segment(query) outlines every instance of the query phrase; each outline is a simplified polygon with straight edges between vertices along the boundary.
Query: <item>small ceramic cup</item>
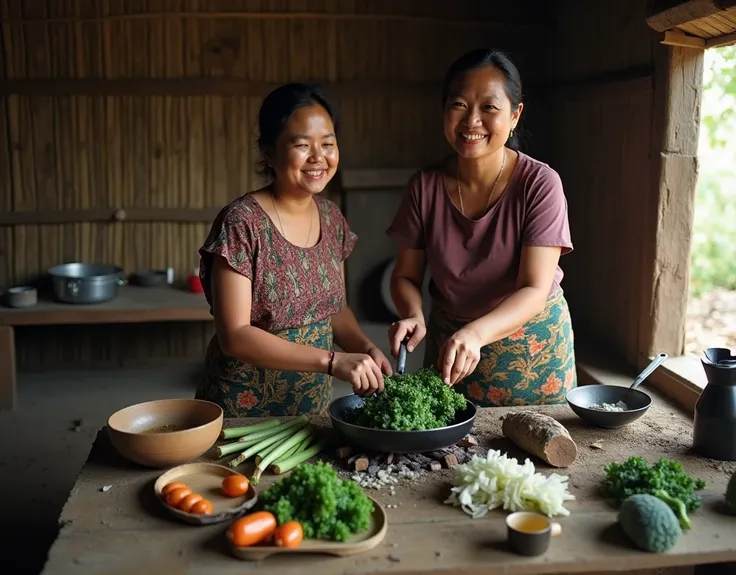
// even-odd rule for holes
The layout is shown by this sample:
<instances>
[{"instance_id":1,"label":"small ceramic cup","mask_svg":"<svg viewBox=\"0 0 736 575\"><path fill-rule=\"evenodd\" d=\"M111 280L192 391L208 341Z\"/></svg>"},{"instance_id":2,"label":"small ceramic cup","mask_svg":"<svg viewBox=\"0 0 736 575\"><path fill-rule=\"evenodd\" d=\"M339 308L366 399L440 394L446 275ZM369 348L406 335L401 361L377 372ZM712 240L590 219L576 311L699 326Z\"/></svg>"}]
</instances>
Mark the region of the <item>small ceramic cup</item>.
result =
<instances>
[{"instance_id":1,"label":"small ceramic cup","mask_svg":"<svg viewBox=\"0 0 736 575\"><path fill-rule=\"evenodd\" d=\"M508 547L517 554L528 556L537 556L546 552L549 546L550 538L561 534L561 526L540 513L519 511L509 514L506 519Z\"/></svg>"}]
</instances>

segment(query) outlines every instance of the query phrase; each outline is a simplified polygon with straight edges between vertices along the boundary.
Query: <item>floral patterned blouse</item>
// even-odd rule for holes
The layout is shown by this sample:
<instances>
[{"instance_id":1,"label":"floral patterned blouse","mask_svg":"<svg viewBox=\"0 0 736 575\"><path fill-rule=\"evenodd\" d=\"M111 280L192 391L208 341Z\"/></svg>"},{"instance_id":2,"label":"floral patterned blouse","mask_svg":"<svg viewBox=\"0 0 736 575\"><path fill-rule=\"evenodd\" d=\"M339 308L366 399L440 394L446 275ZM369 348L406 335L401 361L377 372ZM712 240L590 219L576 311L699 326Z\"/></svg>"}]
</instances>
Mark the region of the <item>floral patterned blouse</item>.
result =
<instances>
[{"instance_id":1,"label":"floral patterned blouse","mask_svg":"<svg viewBox=\"0 0 736 575\"><path fill-rule=\"evenodd\" d=\"M321 234L318 243L310 248L303 248L288 242L253 196L249 193L235 199L223 208L214 221L209 234L199 253L201 257L199 273L208 303L212 306L210 283L210 273L213 254L223 256L232 268L252 280L252 301L251 324L272 333L287 329L297 328L326 319L340 311L345 303L341 269L341 264L353 250L357 237L349 228L346 220L336 204L318 196L314 198L319 211Z\"/></svg>"}]
</instances>

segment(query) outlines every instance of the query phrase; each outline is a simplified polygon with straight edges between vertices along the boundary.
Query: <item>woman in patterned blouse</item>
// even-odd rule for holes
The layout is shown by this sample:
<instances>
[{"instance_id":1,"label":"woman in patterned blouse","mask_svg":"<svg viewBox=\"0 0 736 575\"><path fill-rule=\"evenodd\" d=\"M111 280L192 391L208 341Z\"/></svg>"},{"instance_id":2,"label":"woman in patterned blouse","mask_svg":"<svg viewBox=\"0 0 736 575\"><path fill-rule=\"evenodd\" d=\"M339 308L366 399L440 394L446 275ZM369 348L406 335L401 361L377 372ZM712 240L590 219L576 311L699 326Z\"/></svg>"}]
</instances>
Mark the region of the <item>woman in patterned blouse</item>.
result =
<instances>
[{"instance_id":1,"label":"woman in patterned blouse","mask_svg":"<svg viewBox=\"0 0 736 575\"><path fill-rule=\"evenodd\" d=\"M336 172L339 160L336 114L332 105L316 88L302 84L289 84L279 87L264 99L259 114L259 147L262 157L261 173L272 181L267 186L236 198L220 211L201 250L200 277L215 320L216 332L207 349L204 381L196 396L222 405L226 417L274 416L324 412L332 397L332 376L350 382L356 394L370 394L383 389L383 374L391 375L390 362L362 331L350 309L345 305L344 264L357 240L336 204L319 196ZM331 351L334 340L345 353Z\"/></svg>"}]
</instances>

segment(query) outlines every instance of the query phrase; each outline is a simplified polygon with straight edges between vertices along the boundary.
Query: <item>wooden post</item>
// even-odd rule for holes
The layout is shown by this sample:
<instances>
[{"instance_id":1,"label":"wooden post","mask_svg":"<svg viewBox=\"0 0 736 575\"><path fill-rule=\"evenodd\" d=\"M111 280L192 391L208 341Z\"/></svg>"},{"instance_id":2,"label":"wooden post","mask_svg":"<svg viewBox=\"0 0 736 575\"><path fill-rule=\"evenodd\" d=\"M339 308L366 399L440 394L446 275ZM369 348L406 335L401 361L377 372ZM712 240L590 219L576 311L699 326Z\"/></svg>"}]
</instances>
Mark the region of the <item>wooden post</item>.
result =
<instances>
[{"instance_id":1,"label":"wooden post","mask_svg":"<svg viewBox=\"0 0 736 575\"><path fill-rule=\"evenodd\" d=\"M684 353L686 313L688 294L695 192L698 173L697 147L699 135L704 53L702 49L657 45L655 57L656 65L654 123L652 135L652 198L639 208L647 210L648 236L643 246L642 264L643 274L641 315L639 337L640 362L647 363L650 356L663 351L675 357Z\"/></svg>"},{"instance_id":2,"label":"wooden post","mask_svg":"<svg viewBox=\"0 0 736 575\"><path fill-rule=\"evenodd\" d=\"M0 410L13 410L16 405L16 370L15 353L14 330L13 326L7 325L0 325Z\"/></svg>"}]
</instances>

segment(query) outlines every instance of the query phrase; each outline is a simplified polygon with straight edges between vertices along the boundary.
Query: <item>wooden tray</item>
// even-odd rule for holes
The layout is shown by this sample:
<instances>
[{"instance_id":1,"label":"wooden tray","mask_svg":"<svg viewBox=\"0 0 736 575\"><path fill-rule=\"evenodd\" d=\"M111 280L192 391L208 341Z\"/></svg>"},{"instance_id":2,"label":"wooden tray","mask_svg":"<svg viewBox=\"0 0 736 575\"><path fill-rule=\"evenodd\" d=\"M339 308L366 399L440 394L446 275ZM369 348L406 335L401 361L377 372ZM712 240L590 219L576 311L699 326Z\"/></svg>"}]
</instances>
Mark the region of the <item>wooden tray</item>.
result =
<instances>
[{"instance_id":1,"label":"wooden tray","mask_svg":"<svg viewBox=\"0 0 736 575\"><path fill-rule=\"evenodd\" d=\"M255 505L257 501L257 494L255 488L250 484L247 494L234 498L226 496L222 491L221 486L222 480L229 475L243 475L224 466L211 463L190 463L173 468L162 474L153 485L157 498L166 509L175 517L185 522L196 525L209 525L231 520L241 515ZM184 512L168 505L160 492L169 482L180 481L186 483L194 492L198 493L210 501L213 507L213 513L209 515L201 515Z\"/></svg>"},{"instance_id":2,"label":"wooden tray","mask_svg":"<svg viewBox=\"0 0 736 575\"><path fill-rule=\"evenodd\" d=\"M375 499L369 497L375 507L371 517L369 527L365 532L355 535L345 542L338 542L310 539L304 539L298 548L286 548L275 546L260 545L248 547L237 547L230 543L231 550L235 557L244 560L257 561L274 554L315 553L345 557L359 554L374 548L382 542L387 532L387 517L385 511Z\"/></svg>"}]
</instances>

